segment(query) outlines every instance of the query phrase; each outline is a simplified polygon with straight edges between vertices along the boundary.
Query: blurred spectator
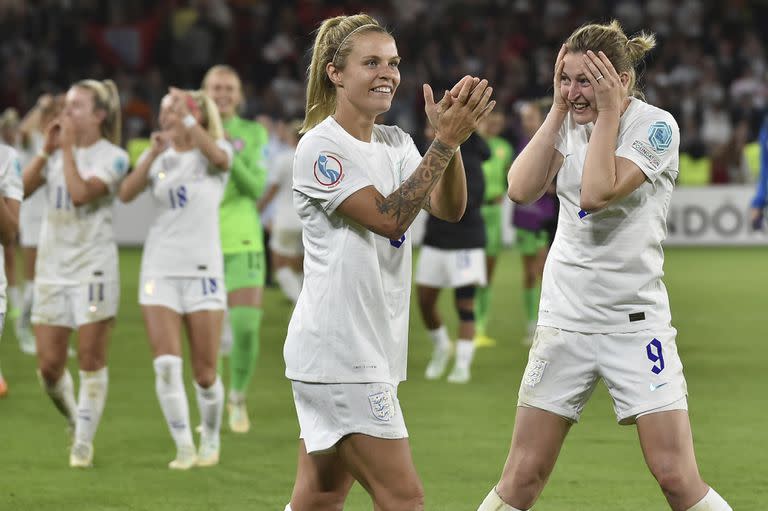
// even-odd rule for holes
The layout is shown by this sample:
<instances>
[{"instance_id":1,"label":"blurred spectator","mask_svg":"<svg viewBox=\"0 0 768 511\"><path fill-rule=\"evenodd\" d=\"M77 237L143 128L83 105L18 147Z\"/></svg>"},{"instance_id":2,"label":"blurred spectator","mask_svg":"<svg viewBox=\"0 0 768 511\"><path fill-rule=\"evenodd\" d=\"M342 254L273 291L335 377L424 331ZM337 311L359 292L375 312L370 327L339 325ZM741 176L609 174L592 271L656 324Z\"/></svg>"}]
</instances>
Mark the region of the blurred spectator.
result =
<instances>
[{"instance_id":1,"label":"blurred spectator","mask_svg":"<svg viewBox=\"0 0 768 511\"><path fill-rule=\"evenodd\" d=\"M22 112L29 109L41 93L55 91L78 79L114 77L120 70L132 84L126 108L126 132L143 132L145 114L140 104L157 105L169 83L194 88L210 64L229 63L242 74L246 117L265 114L277 119L302 115L306 51L319 21L325 17L364 10L397 27L398 46L409 79L404 81L384 121L405 126L417 140L422 137L423 120L420 87L425 80L438 90L454 83L458 76L469 73L490 77L500 110L511 114L517 101L538 97L551 88L551 62L562 38L583 22L617 17L630 33L645 28L657 33L660 44L640 73L649 102L674 113L681 128L681 148L694 159L722 157L725 145L735 136L734 117L747 120L747 143L756 140L760 122L768 108L766 45L768 41L768 4L761 2L725 2L646 0L594 1L575 3L562 0L487 0L434 2L395 0L384 2L313 0L264 1L228 0L135 0L131 2L98 2L87 0L0 1L0 69L5 77L0 88L0 110L11 106ZM740 181L739 172L711 173L718 182ZM150 124L158 115L152 111Z\"/></svg>"}]
</instances>

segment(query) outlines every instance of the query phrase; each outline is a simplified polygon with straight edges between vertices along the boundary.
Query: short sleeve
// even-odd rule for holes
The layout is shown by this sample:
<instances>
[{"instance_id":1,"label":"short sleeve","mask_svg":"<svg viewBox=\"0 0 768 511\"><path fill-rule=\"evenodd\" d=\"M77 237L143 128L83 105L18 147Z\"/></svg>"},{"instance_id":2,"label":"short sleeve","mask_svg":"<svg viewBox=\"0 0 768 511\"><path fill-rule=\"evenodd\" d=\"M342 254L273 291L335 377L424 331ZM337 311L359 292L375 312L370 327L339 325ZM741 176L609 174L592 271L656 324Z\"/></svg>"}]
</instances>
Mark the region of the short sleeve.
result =
<instances>
[{"instance_id":1,"label":"short sleeve","mask_svg":"<svg viewBox=\"0 0 768 511\"><path fill-rule=\"evenodd\" d=\"M127 173L130 167L128 153L122 149L112 145L112 150L105 152L104 156L96 167L89 177L96 177L105 183L111 194L115 192L120 182Z\"/></svg>"},{"instance_id":2,"label":"short sleeve","mask_svg":"<svg viewBox=\"0 0 768 511\"><path fill-rule=\"evenodd\" d=\"M656 114L644 114L634 121L624 134L622 134L619 146L615 152L616 156L628 159L637 165L650 181L654 182L656 178L673 164L678 155L680 139L679 128L673 117L665 112L661 111Z\"/></svg>"},{"instance_id":3,"label":"short sleeve","mask_svg":"<svg viewBox=\"0 0 768 511\"><path fill-rule=\"evenodd\" d=\"M294 161L293 172L293 189L320 203L325 211L330 214L348 197L357 191L372 184L364 167L365 163L351 157L348 151L337 142L323 136L313 136L309 134L300 141Z\"/></svg>"},{"instance_id":4,"label":"short sleeve","mask_svg":"<svg viewBox=\"0 0 768 511\"><path fill-rule=\"evenodd\" d=\"M9 149L5 159L2 163L2 167L0 171L0 192L5 198L9 198L21 202L23 199L23 188L21 175L22 173L21 163L18 154L15 150Z\"/></svg>"}]
</instances>

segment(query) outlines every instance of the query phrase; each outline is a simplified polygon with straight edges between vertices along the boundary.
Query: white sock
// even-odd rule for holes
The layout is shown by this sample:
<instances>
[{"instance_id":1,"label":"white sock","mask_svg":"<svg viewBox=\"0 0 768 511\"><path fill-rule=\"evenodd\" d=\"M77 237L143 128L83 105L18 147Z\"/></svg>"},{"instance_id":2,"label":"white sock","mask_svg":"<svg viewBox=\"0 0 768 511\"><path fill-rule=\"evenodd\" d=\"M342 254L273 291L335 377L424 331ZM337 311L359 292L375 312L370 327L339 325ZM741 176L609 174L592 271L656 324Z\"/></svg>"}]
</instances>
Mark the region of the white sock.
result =
<instances>
[{"instance_id":1,"label":"white sock","mask_svg":"<svg viewBox=\"0 0 768 511\"><path fill-rule=\"evenodd\" d=\"M31 298L33 293L34 285L34 281L32 280L25 280L23 284L22 290L24 298L29 297Z\"/></svg>"},{"instance_id":2,"label":"white sock","mask_svg":"<svg viewBox=\"0 0 768 511\"><path fill-rule=\"evenodd\" d=\"M687 511L733 511L730 506L711 486L708 492L703 499L693 506Z\"/></svg>"},{"instance_id":3,"label":"white sock","mask_svg":"<svg viewBox=\"0 0 768 511\"><path fill-rule=\"evenodd\" d=\"M182 375L183 362L180 357L172 355L161 355L154 359L153 364L156 376L155 387L158 400L172 437L178 449L194 445L190 424L188 402Z\"/></svg>"},{"instance_id":4,"label":"white sock","mask_svg":"<svg viewBox=\"0 0 768 511\"><path fill-rule=\"evenodd\" d=\"M494 486L491 490L480 506L477 511L527 511L515 508L505 503L499 496Z\"/></svg>"},{"instance_id":5,"label":"white sock","mask_svg":"<svg viewBox=\"0 0 768 511\"><path fill-rule=\"evenodd\" d=\"M458 339L456 347L456 365L463 368L469 368L473 359L475 350L475 345L472 340L464 339Z\"/></svg>"},{"instance_id":6,"label":"white sock","mask_svg":"<svg viewBox=\"0 0 768 511\"><path fill-rule=\"evenodd\" d=\"M230 403L237 404L242 404L245 400L245 393L241 391L237 391L233 389L229 389L229 395L228 399Z\"/></svg>"},{"instance_id":7,"label":"white sock","mask_svg":"<svg viewBox=\"0 0 768 511\"><path fill-rule=\"evenodd\" d=\"M34 292L34 285L32 281L25 281L23 287L23 303L22 308L25 312L31 311L33 300Z\"/></svg>"},{"instance_id":8,"label":"white sock","mask_svg":"<svg viewBox=\"0 0 768 511\"><path fill-rule=\"evenodd\" d=\"M301 283L299 275L290 268L288 267L281 267L275 273L275 278L284 294L295 304L297 300L301 289Z\"/></svg>"},{"instance_id":9,"label":"white sock","mask_svg":"<svg viewBox=\"0 0 768 511\"><path fill-rule=\"evenodd\" d=\"M75 432L75 441L79 443L92 444L101 418L107 396L108 382L108 371L106 366L96 371L80 371L80 381Z\"/></svg>"},{"instance_id":10,"label":"white sock","mask_svg":"<svg viewBox=\"0 0 768 511\"><path fill-rule=\"evenodd\" d=\"M436 329L427 331L434 345L441 350L449 350L451 342L445 325L442 325Z\"/></svg>"},{"instance_id":11,"label":"white sock","mask_svg":"<svg viewBox=\"0 0 768 511\"><path fill-rule=\"evenodd\" d=\"M74 395L74 386L71 374L67 368L57 382L50 384L42 378L40 371L36 372L40 381L44 389L56 407L67 420L70 425L74 427L77 410L77 406Z\"/></svg>"},{"instance_id":12,"label":"white sock","mask_svg":"<svg viewBox=\"0 0 768 511\"><path fill-rule=\"evenodd\" d=\"M7 289L7 295L11 306L17 308L21 306L21 298L20 291L18 286L9 286Z\"/></svg>"},{"instance_id":13,"label":"white sock","mask_svg":"<svg viewBox=\"0 0 768 511\"><path fill-rule=\"evenodd\" d=\"M284 511L292 511L292 509L290 505L289 503L288 506L287 504Z\"/></svg>"},{"instance_id":14,"label":"white sock","mask_svg":"<svg viewBox=\"0 0 768 511\"><path fill-rule=\"evenodd\" d=\"M218 445L220 428L221 424L224 400L224 387L218 374L215 383L207 388L203 388L195 382L196 395L203 429L202 434L202 439L207 442L212 442Z\"/></svg>"}]
</instances>

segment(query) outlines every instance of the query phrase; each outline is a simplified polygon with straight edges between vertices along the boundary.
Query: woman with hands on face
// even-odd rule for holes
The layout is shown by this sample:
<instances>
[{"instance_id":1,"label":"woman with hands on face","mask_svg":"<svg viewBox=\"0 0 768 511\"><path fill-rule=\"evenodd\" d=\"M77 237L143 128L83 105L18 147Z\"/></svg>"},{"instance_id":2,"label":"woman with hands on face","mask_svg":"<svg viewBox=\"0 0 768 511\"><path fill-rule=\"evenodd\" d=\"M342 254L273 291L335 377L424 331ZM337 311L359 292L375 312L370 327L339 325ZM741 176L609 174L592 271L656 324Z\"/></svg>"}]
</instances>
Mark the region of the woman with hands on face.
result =
<instances>
[{"instance_id":1,"label":"woman with hands on face","mask_svg":"<svg viewBox=\"0 0 768 511\"><path fill-rule=\"evenodd\" d=\"M518 203L529 203L541 197L557 174L557 191L561 205L556 236L545 265L537 328L522 379L511 447L501 478L480 506L479 511L530 510L546 483L571 425L577 422L598 381L603 378L613 400L618 423L636 425L645 460L673 511L730 511L730 507L698 474L687 407L687 387L676 345L667 293L662 281L663 253L661 244L666 234L666 215L678 167L679 130L672 114L644 102L636 86L635 67L655 44L655 36L642 33L629 39L616 21L606 24L590 24L577 29L561 48L556 60L554 104L541 127L511 166L508 177L510 199Z\"/></svg>"},{"instance_id":2,"label":"woman with hands on face","mask_svg":"<svg viewBox=\"0 0 768 511\"><path fill-rule=\"evenodd\" d=\"M405 511L423 510L423 490L411 456L406 426L397 396L398 384L405 379L411 278L411 252L410 225L420 210L454 223L462 217L467 201L466 181L459 148L494 105L487 82L465 77L436 105L429 85L424 87L426 110L437 136L422 158L411 138L398 127L374 124L377 116L389 110L400 81L400 60L394 38L371 16L360 14L326 19L316 34L308 77L307 106L302 138L297 147L293 170L293 201L303 226L305 279L288 328L284 349L287 376L291 381L300 428L297 476L288 510L299 511L341 509L355 479L370 493L375 509Z\"/></svg>"},{"instance_id":3,"label":"woman with hands on face","mask_svg":"<svg viewBox=\"0 0 768 511\"><path fill-rule=\"evenodd\" d=\"M153 197L158 214L148 233L142 256L139 299L154 359L153 363L156 375L156 393L177 449L176 458L169 463L170 469L185 470L195 466L211 466L218 463L220 447L219 435L224 399L224 390L216 365L226 294L223 278L223 258L220 244L218 211L233 153L230 144L226 141L216 106L202 91L187 91L171 88L162 101L160 111L160 131L151 135L151 146L139 159L136 169L126 177L118 192L122 201L131 201L148 186ZM202 431L199 450L195 449L190 425L189 410L182 374L182 323L189 339L194 382L202 423Z\"/></svg>"},{"instance_id":4,"label":"woman with hands on face","mask_svg":"<svg viewBox=\"0 0 768 511\"><path fill-rule=\"evenodd\" d=\"M120 108L118 90L112 81L82 80L73 85L66 94L63 111L47 126L42 148L28 163L23 172L24 194L29 196L45 183L47 208L42 223L35 267L34 300L31 317L37 344L39 375L46 391L74 431L74 440L70 454L70 467L90 467L93 459L93 441L106 400L108 381L106 362L107 342L117 311L120 291L117 247L114 239L112 212L115 193L128 168L128 155L120 146ZM74 329L78 331L78 359L80 370L80 387L78 400L75 404L73 380L66 366L69 336Z\"/></svg>"}]
</instances>

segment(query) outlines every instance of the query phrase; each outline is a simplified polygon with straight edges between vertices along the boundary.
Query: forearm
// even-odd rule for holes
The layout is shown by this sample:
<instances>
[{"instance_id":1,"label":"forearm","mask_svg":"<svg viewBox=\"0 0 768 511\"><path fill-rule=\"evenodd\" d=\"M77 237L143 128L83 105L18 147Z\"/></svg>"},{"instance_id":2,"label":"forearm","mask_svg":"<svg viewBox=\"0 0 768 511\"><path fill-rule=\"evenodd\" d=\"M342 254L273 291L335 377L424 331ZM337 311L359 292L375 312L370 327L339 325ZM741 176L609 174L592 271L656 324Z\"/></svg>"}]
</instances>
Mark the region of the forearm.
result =
<instances>
[{"instance_id":1,"label":"forearm","mask_svg":"<svg viewBox=\"0 0 768 511\"><path fill-rule=\"evenodd\" d=\"M276 183L270 186L265 193L258 202L257 206L257 210L261 213L272 201L276 195L279 189L279 185Z\"/></svg>"},{"instance_id":2,"label":"forearm","mask_svg":"<svg viewBox=\"0 0 768 511\"><path fill-rule=\"evenodd\" d=\"M556 157L555 141L567 114L552 109L548 114L544 122L523 150L512 163L507 176L508 194L509 198L515 202L524 204L532 202L539 198L545 191L551 179L550 172L553 161Z\"/></svg>"},{"instance_id":3,"label":"forearm","mask_svg":"<svg viewBox=\"0 0 768 511\"><path fill-rule=\"evenodd\" d=\"M148 177L151 166L159 154L150 152L136 167L133 171L128 174L123 180L118 191L118 196L122 202L130 202L142 192L146 187L148 183Z\"/></svg>"},{"instance_id":4,"label":"forearm","mask_svg":"<svg viewBox=\"0 0 768 511\"><path fill-rule=\"evenodd\" d=\"M23 170L22 178L24 193L24 198L28 197L38 189L45 182L41 172L47 163L47 159L39 155L35 155Z\"/></svg>"},{"instance_id":5,"label":"forearm","mask_svg":"<svg viewBox=\"0 0 768 511\"><path fill-rule=\"evenodd\" d=\"M199 149L210 163L216 168L223 171L229 170L231 163L226 152L217 145L215 140L211 137L201 125L196 124L187 129L192 139L193 144Z\"/></svg>"},{"instance_id":6,"label":"forearm","mask_svg":"<svg viewBox=\"0 0 768 511\"><path fill-rule=\"evenodd\" d=\"M406 231L422 208L426 204L431 193L444 173L455 152L454 148L435 139L412 175L396 190L387 197L380 196L376 198L376 204L379 214L386 217L386 224L390 226L388 230L390 238L397 239Z\"/></svg>"},{"instance_id":7,"label":"forearm","mask_svg":"<svg viewBox=\"0 0 768 511\"><path fill-rule=\"evenodd\" d=\"M580 198L580 205L583 210L590 211L600 209L614 198L617 187L617 173L615 153L620 117L618 113L605 113L601 112L595 124L587 149L582 175Z\"/></svg>"},{"instance_id":8,"label":"forearm","mask_svg":"<svg viewBox=\"0 0 768 511\"><path fill-rule=\"evenodd\" d=\"M264 191L264 187L266 180L266 172L262 165L249 165L244 158L235 158L230 170L231 178L241 193L254 200L258 199Z\"/></svg>"},{"instance_id":9,"label":"forearm","mask_svg":"<svg viewBox=\"0 0 768 511\"><path fill-rule=\"evenodd\" d=\"M457 222L462 218L466 208L467 200L467 185L465 171L460 151L458 150L448 164L444 173L435 186L425 205L425 209L434 216L446 221Z\"/></svg>"},{"instance_id":10,"label":"forearm","mask_svg":"<svg viewBox=\"0 0 768 511\"><path fill-rule=\"evenodd\" d=\"M77 206L87 203L90 198L89 196L87 182L80 176L72 147L63 147L62 152L63 170L66 186L73 203Z\"/></svg>"}]
</instances>

